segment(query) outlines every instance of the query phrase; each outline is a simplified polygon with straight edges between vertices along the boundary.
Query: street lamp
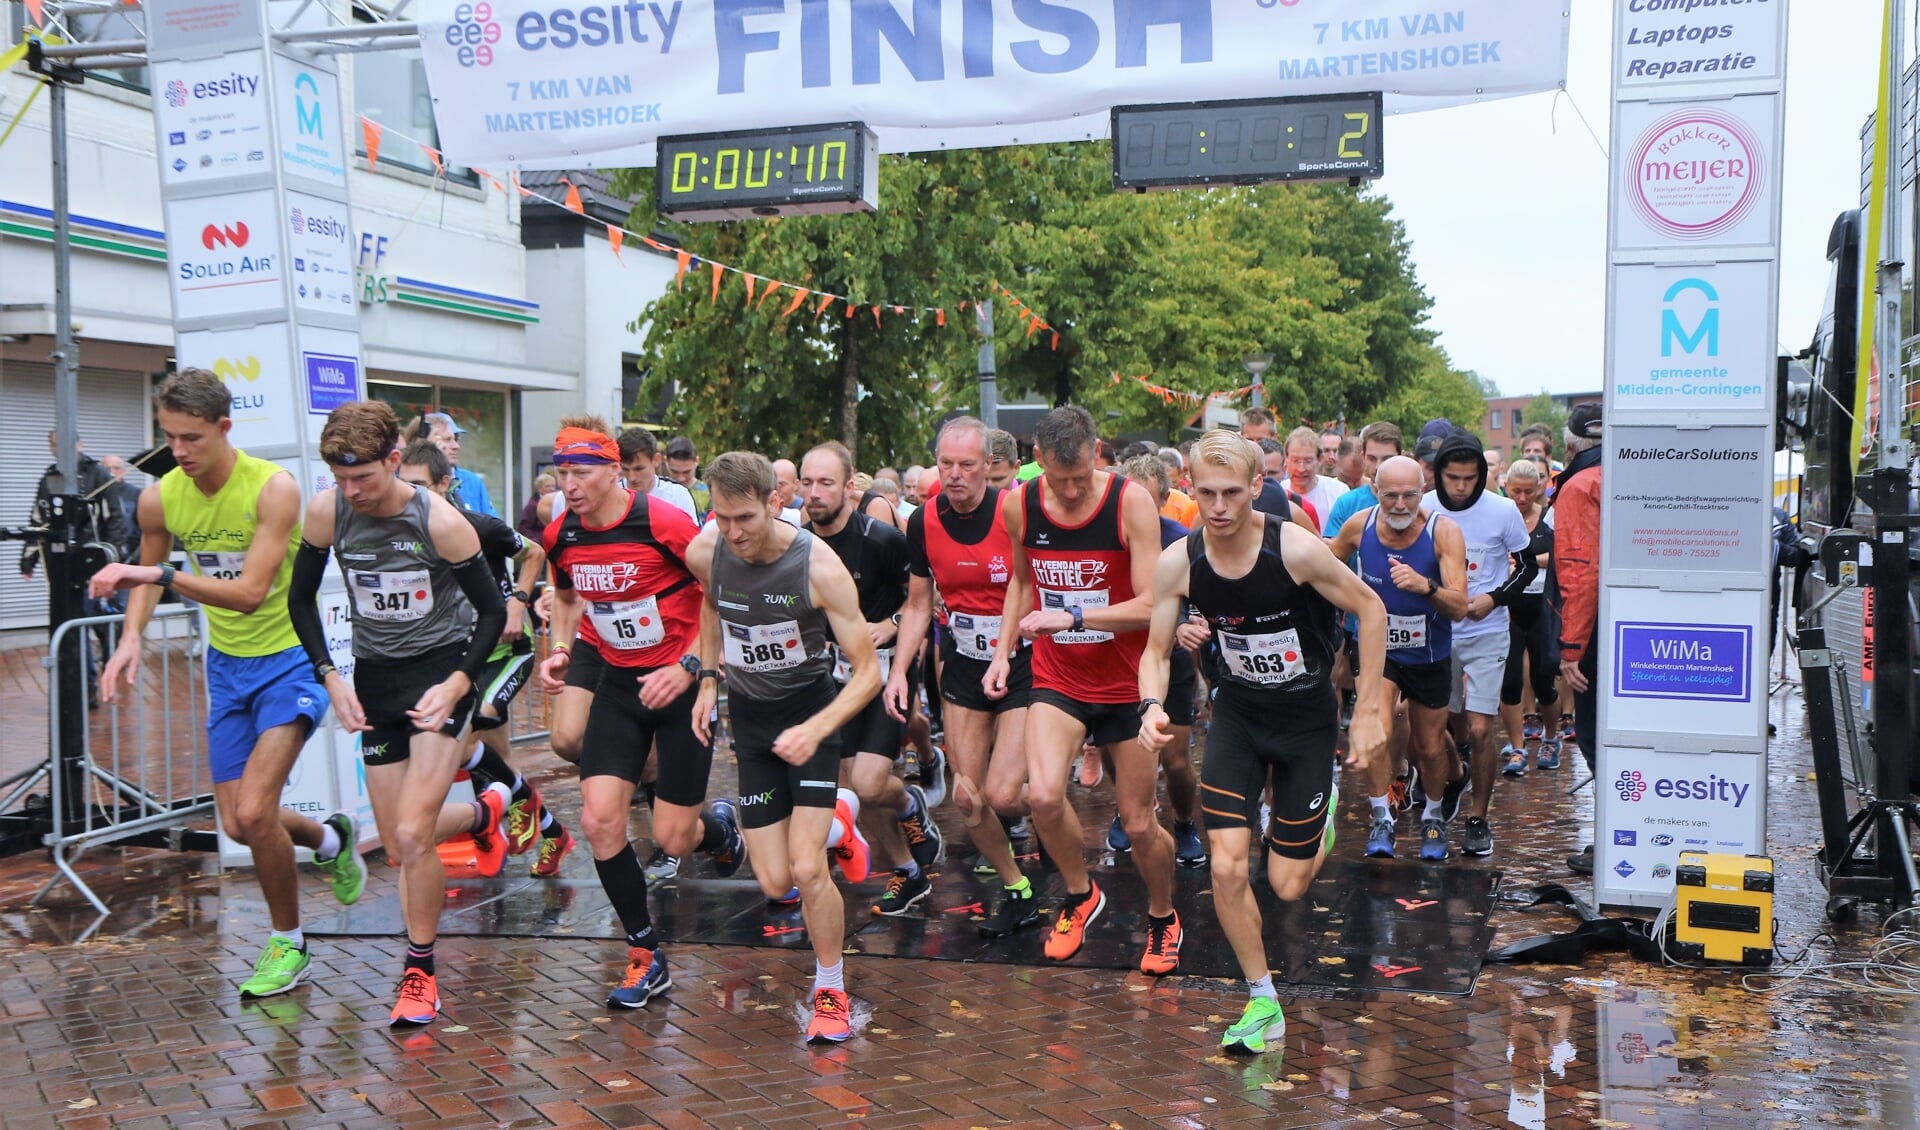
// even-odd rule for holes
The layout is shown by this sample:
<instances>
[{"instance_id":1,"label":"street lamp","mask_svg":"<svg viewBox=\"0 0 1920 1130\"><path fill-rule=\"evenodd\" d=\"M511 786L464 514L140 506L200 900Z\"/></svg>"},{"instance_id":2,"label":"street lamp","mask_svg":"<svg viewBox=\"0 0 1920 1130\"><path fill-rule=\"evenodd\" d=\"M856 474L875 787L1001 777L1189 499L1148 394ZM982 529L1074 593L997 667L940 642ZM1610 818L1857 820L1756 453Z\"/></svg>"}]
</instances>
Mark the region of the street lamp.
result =
<instances>
[{"instance_id":1,"label":"street lamp","mask_svg":"<svg viewBox=\"0 0 1920 1130\"><path fill-rule=\"evenodd\" d=\"M1243 366L1253 379L1251 398L1251 405L1255 408L1263 408L1264 392L1264 384L1261 378L1273 361L1273 354L1265 352L1247 354L1242 361Z\"/></svg>"}]
</instances>

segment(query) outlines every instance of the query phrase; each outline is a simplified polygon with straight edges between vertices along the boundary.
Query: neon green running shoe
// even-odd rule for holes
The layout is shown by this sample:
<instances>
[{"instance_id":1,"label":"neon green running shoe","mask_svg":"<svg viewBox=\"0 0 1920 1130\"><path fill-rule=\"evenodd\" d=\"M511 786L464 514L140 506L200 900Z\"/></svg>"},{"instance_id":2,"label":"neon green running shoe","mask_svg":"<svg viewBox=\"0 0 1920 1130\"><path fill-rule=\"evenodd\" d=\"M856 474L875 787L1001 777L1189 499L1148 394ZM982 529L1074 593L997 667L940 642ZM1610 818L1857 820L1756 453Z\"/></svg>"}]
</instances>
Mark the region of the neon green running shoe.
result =
<instances>
[{"instance_id":1,"label":"neon green running shoe","mask_svg":"<svg viewBox=\"0 0 1920 1130\"><path fill-rule=\"evenodd\" d=\"M1331 794L1327 806L1325 828L1323 837L1322 854L1331 857L1336 841L1336 819L1340 796L1340 789L1336 780L1331 787Z\"/></svg>"},{"instance_id":2,"label":"neon green running shoe","mask_svg":"<svg viewBox=\"0 0 1920 1130\"><path fill-rule=\"evenodd\" d=\"M260 998L286 993L305 979L310 967L310 957L305 949L293 946L285 938L271 937L256 963L252 976L239 987L242 998Z\"/></svg>"},{"instance_id":3,"label":"neon green running shoe","mask_svg":"<svg viewBox=\"0 0 1920 1130\"><path fill-rule=\"evenodd\" d=\"M1240 1020L1227 1029L1222 1038L1221 1047L1227 1050L1242 1050L1256 1054L1266 1052L1270 1041L1277 1043L1285 1036L1285 1020L1282 1008L1276 999L1265 997L1251 997Z\"/></svg>"},{"instance_id":4,"label":"neon green running shoe","mask_svg":"<svg viewBox=\"0 0 1920 1130\"><path fill-rule=\"evenodd\" d=\"M336 829L342 846L337 855L329 860L315 860L316 866L328 877L334 897L343 905L352 905L360 898L367 875L367 868L357 846L356 827L351 816L341 811L328 817L324 822Z\"/></svg>"}]
</instances>

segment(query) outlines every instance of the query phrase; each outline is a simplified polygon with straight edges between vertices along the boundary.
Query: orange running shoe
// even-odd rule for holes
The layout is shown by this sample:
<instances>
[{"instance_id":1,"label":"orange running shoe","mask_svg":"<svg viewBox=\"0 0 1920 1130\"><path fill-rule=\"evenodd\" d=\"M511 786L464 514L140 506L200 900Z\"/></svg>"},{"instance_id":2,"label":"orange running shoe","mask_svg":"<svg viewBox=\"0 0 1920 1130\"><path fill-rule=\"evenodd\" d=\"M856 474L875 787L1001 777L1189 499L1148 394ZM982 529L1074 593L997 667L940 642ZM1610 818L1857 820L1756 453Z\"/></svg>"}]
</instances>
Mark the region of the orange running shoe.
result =
<instances>
[{"instance_id":1,"label":"orange running shoe","mask_svg":"<svg viewBox=\"0 0 1920 1130\"><path fill-rule=\"evenodd\" d=\"M1147 932L1147 946L1140 963L1141 972L1156 976L1164 976L1177 972L1183 932L1179 917L1176 911L1170 923L1163 925L1153 922L1150 917Z\"/></svg>"},{"instance_id":2,"label":"orange running shoe","mask_svg":"<svg viewBox=\"0 0 1920 1130\"><path fill-rule=\"evenodd\" d=\"M408 968L403 975L400 985L398 1000L390 1015L390 1026L397 1026L405 1024L422 1025L430 1023L436 1018L440 1003L435 976L417 968Z\"/></svg>"},{"instance_id":3,"label":"orange running shoe","mask_svg":"<svg viewBox=\"0 0 1920 1130\"><path fill-rule=\"evenodd\" d=\"M806 1031L806 1043L843 1042L852 1036L849 998L844 991L828 988L819 988L813 995L813 1014Z\"/></svg>"},{"instance_id":4,"label":"orange running shoe","mask_svg":"<svg viewBox=\"0 0 1920 1130\"><path fill-rule=\"evenodd\" d=\"M508 854L518 856L526 853L534 847L539 835L542 810L542 802L539 792L529 784L527 798L508 804L506 815L506 838Z\"/></svg>"},{"instance_id":5,"label":"orange running shoe","mask_svg":"<svg viewBox=\"0 0 1920 1130\"><path fill-rule=\"evenodd\" d=\"M483 877L496 877L501 873L508 851L507 837L502 825L505 815L506 801L499 789L488 787L476 799L486 810L486 823L484 827L471 833L479 874Z\"/></svg>"},{"instance_id":6,"label":"orange running shoe","mask_svg":"<svg viewBox=\"0 0 1920 1130\"><path fill-rule=\"evenodd\" d=\"M864 881L869 875L871 858L869 846L858 829L850 807L844 799L837 799L834 820L844 828L841 844L828 850L847 882L856 884Z\"/></svg>"},{"instance_id":7,"label":"orange running shoe","mask_svg":"<svg viewBox=\"0 0 1920 1130\"><path fill-rule=\"evenodd\" d=\"M1063 961L1073 956L1083 945L1086 929L1104 910L1106 903L1104 893L1095 882L1086 897L1070 908L1062 907L1051 933L1047 936L1044 947L1045 956L1050 960Z\"/></svg>"}]
</instances>

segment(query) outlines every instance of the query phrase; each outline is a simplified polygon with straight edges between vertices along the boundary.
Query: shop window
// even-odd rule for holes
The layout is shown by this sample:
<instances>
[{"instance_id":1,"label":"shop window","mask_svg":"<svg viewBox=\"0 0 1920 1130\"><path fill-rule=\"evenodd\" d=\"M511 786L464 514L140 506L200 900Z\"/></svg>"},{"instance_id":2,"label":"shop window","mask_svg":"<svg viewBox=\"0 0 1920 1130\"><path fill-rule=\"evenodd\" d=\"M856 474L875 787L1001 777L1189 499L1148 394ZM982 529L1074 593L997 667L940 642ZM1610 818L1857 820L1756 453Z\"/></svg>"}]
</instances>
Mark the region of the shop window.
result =
<instances>
[{"instance_id":1,"label":"shop window","mask_svg":"<svg viewBox=\"0 0 1920 1130\"><path fill-rule=\"evenodd\" d=\"M369 397L392 407L404 430L416 418L430 412L445 412L466 430L461 437L459 466L482 476L496 511L506 519L516 514L523 499L511 498L512 490L507 459L509 444L507 424L508 394L488 390L445 387L385 380L368 380Z\"/></svg>"}]
</instances>

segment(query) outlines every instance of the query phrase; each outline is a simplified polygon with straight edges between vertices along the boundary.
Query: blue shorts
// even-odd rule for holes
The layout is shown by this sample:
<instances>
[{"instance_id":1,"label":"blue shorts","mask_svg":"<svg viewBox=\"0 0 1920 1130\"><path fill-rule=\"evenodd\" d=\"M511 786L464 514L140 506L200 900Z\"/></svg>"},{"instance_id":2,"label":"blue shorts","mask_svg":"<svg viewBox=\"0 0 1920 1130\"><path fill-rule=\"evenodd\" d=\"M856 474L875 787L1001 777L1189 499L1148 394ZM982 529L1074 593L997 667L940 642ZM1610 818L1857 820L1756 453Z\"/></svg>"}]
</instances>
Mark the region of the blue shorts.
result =
<instances>
[{"instance_id":1,"label":"blue shorts","mask_svg":"<svg viewBox=\"0 0 1920 1130\"><path fill-rule=\"evenodd\" d=\"M312 666L302 647L296 646L281 652L257 657L234 657L211 647L208 652L207 675L209 694L207 737L212 781L218 783L239 780L261 734L275 727L305 719L309 734L329 709L329 695L312 677Z\"/></svg>"}]
</instances>

